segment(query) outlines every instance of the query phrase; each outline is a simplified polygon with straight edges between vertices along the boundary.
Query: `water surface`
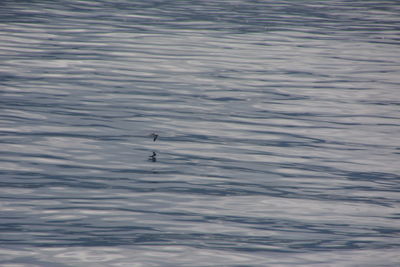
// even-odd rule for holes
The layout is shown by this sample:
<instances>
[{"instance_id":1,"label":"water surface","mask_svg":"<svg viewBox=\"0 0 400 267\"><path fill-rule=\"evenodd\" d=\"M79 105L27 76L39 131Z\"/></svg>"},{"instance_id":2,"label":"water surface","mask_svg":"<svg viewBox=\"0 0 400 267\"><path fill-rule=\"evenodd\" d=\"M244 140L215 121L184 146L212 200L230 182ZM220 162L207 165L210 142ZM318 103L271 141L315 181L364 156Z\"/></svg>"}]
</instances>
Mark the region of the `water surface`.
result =
<instances>
[{"instance_id":1,"label":"water surface","mask_svg":"<svg viewBox=\"0 0 400 267\"><path fill-rule=\"evenodd\" d=\"M400 106L399 32L399 1L135 1L3 1L0 10L0 109L0 181L1 185L0 262L5 266L350 266L397 266L400 261L399 214ZM150 135L154 132L160 135L155 143Z\"/></svg>"}]
</instances>

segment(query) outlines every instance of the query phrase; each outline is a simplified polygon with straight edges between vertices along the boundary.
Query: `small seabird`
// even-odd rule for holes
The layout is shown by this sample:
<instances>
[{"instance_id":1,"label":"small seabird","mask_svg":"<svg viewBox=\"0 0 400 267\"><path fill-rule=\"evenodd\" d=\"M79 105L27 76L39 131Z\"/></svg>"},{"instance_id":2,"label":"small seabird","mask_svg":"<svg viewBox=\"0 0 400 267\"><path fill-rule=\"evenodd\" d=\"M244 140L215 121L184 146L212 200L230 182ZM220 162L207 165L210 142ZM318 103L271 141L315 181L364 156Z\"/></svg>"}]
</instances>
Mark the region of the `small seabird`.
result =
<instances>
[{"instance_id":1,"label":"small seabird","mask_svg":"<svg viewBox=\"0 0 400 267\"><path fill-rule=\"evenodd\" d=\"M153 133L149 136L153 137L153 141L156 141L157 137L158 139L158 134Z\"/></svg>"},{"instance_id":2,"label":"small seabird","mask_svg":"<svg viewBox=\"0 0 400 267\"><path fill-rule=\"evenodd\" d=\"M156 161L156 157L157 155L153 150L153 153L150 157L149 155L149 160L155 162Z\"/></svg>"}]
</instances>

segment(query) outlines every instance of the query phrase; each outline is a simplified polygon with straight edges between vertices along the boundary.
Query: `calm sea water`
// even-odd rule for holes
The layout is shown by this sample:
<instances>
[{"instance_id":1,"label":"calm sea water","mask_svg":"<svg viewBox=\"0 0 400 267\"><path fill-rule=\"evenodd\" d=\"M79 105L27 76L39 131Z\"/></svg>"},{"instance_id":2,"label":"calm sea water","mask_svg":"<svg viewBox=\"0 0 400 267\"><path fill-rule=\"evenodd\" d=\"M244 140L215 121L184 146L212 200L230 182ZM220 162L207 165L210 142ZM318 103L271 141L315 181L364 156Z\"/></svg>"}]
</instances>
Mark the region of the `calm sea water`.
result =
<instances>
[{"instance_id":1,"label":"calm sea water","mask_svg":"<svg viewBox=\"0 0 400 267\"><path fill-rule=\"evenodd\" d=\"M0 3L0 191L0 266L337 266L397 266L400 262L400 15L400 5L398 0L320 1L225 0L211 1L126 0L110 1L10 1ZM154 132L160 135L156 141L149 135Z\"/></svg>"}]
</instances>

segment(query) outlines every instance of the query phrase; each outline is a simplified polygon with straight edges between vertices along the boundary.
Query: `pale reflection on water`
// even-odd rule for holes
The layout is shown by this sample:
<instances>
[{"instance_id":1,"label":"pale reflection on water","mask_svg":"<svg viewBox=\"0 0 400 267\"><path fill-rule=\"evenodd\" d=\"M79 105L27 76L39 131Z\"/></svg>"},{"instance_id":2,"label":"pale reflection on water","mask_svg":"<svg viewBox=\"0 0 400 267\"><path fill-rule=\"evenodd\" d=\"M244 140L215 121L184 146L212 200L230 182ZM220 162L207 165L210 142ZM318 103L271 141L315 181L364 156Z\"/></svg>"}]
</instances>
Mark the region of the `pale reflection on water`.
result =
<instances>
[{"instance_id":1,"label":"pale reflection on water","mask_svg":"<svg viewBox=\"0 0 400 267\"><path fill-rule=\"evenodd\" d=\"M400 260L396 249L377 250L366 250L344 251L339 255L332 252L318 252L296 253L294 257L287 257L287 253L274 252L275 246L270 247L271 252L267 254L260 252L249 253L245 251L241 252L219 251L216 255L215 250L174 245L168 246L144 246L104 247L100 246L96 247L48 248L36 248L30 251L19 249L4 249L0 250L0 254L4 260L19 258L21 263L31 266L134 266L142 267L149 266L185 266L189 265L204 266L209 266L212 258L212 265L247 266L261 266L266 265L289 266L293 265L300 266L305 266L309 265L322 266L346 265L350 259L354 262L362 262L367 258L371 259L365 266L378 266L385 262L389 266L395 266Z\"/></svg>"}]
</instances>

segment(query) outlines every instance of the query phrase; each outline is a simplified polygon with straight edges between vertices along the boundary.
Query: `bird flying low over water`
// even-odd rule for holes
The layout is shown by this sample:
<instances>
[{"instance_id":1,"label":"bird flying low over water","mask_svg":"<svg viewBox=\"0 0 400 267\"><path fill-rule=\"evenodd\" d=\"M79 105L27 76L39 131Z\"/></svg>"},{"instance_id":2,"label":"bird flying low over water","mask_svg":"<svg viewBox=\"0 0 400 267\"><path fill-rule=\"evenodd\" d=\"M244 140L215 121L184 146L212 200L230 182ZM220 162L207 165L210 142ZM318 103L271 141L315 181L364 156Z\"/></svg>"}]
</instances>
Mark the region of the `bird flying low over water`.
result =
<instances>
[{"instance_id":1,"label":"bird flying low over water","mask_svg":"<svg viewBox=\"0 0 400 267\"><path fill-rule=\"evenodd\" d=\"M153 141L156 141L157 137L158 139L158 134L153 133L149 136L153 137Z\"/></svg>"},{"instance_id":2,"label":"bird flying low over water","mask_svg":"<svg viewBox=\"0 0 400 267\"><path fill-rule=\"evenodd\" d=\"M157 154L153 151L152 155L150 157L149 155L149 159L148 157L149 161L151 161L155 162L157 159L156 158Z\"/></svg>"}]
</instances>

